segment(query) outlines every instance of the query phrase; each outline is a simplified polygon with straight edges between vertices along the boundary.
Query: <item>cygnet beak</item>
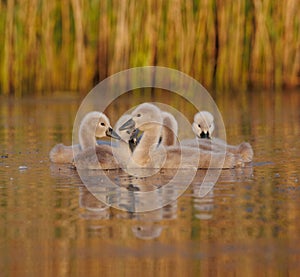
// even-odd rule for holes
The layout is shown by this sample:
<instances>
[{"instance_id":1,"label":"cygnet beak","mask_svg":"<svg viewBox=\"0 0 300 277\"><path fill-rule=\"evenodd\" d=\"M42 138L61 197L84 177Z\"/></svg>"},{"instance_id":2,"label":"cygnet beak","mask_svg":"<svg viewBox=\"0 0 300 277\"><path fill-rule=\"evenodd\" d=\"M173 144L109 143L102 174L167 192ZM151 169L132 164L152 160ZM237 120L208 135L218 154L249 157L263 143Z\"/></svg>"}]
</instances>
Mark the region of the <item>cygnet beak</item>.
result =
<instances>
[{"instance_id":1,"label":"cygnet beak","mask_svg":"<svg viewBox=\"0 0 300 277\"><path fill-rule=\"evenodd\" d=\"M139 129L134 129L131 134L130 139L135 140L139 139L138 138L139 133Z\"/></svg>"},{"instance_id":2,"label":"cygnet beak","mask_svg":"<svg viewBox=\"0 0 300 277\"><path fill-rule=\"evenodd\" d=\"M135 123L133 119L130 119L124 123L120 128L119 126L119 131L127 130L129 129L133 129L135 127Z\"/></svg>"},{"instance_id":3,"label":"cygnet beak","mask_svg":"<svg viewBox=\"0 0 300 277\"><path fill-rule=\"evenodd\" d=\"M138 138L139 133L139 129L134 129L134 131L133 131L129 140L130 141L128 141L131 152L133 152L137 145L139 141L139 136Z\"/></svg>"},{"instance_id":4,"label":"cygnet beak","mask_svg":"<svg viewBox=\"0 0 300 277\"><path fill-rule=\"evenodd\" d=\"M208 131L204 132L203 130L200 134L200 138L206 138L210 139L211 138Z\"/></svg>"},{"instance_id":5,"label":"cygnet beak","mask_svg":"<svg viewBox=\"0 0 300 277\"><path fill-rule=\"evenodd\" d=\"M121 138L110 126L106 132L106 134L109 138L110 137L120 140Z\"/></svg>"}]
</instances>

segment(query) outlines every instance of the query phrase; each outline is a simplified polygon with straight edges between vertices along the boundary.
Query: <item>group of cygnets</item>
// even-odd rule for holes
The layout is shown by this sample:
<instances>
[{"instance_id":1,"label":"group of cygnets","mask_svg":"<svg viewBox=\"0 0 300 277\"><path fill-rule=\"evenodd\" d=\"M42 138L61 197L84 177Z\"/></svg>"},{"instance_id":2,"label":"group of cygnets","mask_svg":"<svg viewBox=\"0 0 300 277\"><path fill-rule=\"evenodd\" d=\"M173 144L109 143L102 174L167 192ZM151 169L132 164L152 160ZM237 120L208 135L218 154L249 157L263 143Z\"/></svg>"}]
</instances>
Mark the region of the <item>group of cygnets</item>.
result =
<instances>
[{"instance_id":1,"label":"group of cygnets","mask_svg":"<svg viewBox=\"0 0 300 277\"><path fill-rule=\"evenodd\" d=\"M79 145L66 146L62 144L55 145L50 152L50 160L55 163L73 163L77 169L104 169L127 168L197 168L201 169L214 168L224 169L238 167L242 167L251 162L253 158L253 151L251 145L245 142L235 146L229 145L221 139L212 137L214 129L214 118L212 114L206 111L198 112L194 117L192 128L195 135L194 139L178 141L177 137L178 129L178 124L173 115L160 109L156 105L149 103L143 103L136 107L131 114L123 115L118 121L114 131L109 120L105 114L96 111L86 114L81 123L79 129ZM96 139L106 137L112 137L117 141L111 142Z\"/></svg>"}]
</instances>

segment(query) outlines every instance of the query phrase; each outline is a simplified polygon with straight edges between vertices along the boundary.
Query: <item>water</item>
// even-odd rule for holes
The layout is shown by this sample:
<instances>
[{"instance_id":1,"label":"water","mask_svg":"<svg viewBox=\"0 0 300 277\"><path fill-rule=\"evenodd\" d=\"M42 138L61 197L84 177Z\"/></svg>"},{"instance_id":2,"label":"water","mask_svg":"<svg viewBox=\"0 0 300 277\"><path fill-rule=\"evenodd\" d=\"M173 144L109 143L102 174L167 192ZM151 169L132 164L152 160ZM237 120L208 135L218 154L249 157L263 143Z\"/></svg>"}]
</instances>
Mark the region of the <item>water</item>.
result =
<instances>
[{"instance_id":1,"label":"water","mask_svg":"<svg viewBox=\"0 0 300 277\"><path fill-rule=\"evenodd\" d=\"M49 98L44 97L16 100L1 98L0 137L0 250L0 276L218 276L252 276L256 275L275 276L298 276L300 271L300 123L300 92L253 92L237 96L223 95L215 98L226 126L228 143L235 144L245 140L251 142L255 154L253 167L223 171L216 185L204 198L199 196L199 182L202 173L198 170L195 180L179 199L160 209L147 213L131 213L107 207L89 193L74 170L66 166L52 165L48 159L48 153L52 146L59 142L70 144L73 121L81 99L74 97L67 97L57 94ZM110 173L129 186L137 183L124 173L118 171ZM113 123L118 118L113 106L108 111ZM184 105L180 107L190 120L194 111L187 109ZM166 103L181 106L177 100L166 96ZM129 106L126 100L121 110Z\"/></svg>"}]
</instances>

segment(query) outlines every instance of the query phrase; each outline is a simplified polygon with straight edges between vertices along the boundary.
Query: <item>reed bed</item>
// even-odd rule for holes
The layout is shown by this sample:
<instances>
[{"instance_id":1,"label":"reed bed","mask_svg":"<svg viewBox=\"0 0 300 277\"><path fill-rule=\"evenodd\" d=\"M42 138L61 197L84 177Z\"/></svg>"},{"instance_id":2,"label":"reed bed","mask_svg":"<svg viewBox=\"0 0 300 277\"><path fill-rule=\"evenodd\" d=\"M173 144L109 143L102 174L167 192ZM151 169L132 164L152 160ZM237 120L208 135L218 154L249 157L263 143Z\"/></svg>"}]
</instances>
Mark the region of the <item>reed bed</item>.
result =
<instances>
[{"instance_id":1,"label":"reed bed","mask_svg":"<svg viewBox=\"0 0 300 277\"><path fill-rule=\"evenodd\" d=\"M184 72L198 80L209 89L242 91L253 87L268 88L296 87L300 85L300 2L296 0L277 1L267 0L246 0L242 1L222 0L147 0L143 1L133 0L91 0L87 1L77 0L52 1L38 0L9 0L0 2L0 50L0 94L11 94L16 95L50 93L55 90L87 91L104 78L122 70L137 66L156 65L174 68Z\"/></svg>"}]
</instances>

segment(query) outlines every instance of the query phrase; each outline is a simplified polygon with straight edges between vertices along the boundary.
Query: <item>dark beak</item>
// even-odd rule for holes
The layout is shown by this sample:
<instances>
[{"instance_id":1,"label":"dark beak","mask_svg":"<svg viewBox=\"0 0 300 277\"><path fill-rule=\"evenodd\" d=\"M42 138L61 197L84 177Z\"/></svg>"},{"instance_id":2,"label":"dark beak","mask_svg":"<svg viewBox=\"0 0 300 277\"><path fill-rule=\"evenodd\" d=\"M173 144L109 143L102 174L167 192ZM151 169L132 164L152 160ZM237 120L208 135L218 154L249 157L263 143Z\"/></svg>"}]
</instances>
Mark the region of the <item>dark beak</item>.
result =
<instances>
[{"instance_id":1,"label":"dark beak","mask_svg":"<svg viewBox=\"0 0 300 277\"><path fill-rule=\"evenodd\" d=\"M106 134L109 138L110 137L120 140L121 138L110 126L106 132Z\"/></svg>"},{"instance_id":2,"label":"dark beak","mask_svg":"<svg viewBox=\"0 0 300 277\"><path fill-rule=\"evenodd\" d=\"M210 139L209 132L206 132L206 134L203 130L200 134L200 138L206 138Z\"/></svg>"},{"instance_id":3,"label":"dark beak","mask_svg":"<svg viewBox=\"0 0 300 277\"><path fill-rule=\"evenodd\" d=\"M121 131L131 129L135 127L135 123L133 119L130 119L124 123L119 129Z\"/></svg>"},{"instance_id":4,"label":"dark beak","mask_svg":"<svg viewBox=\"0 0 300 277\"><path fill-rule=\"evenodd\" d=\"M129 142L128 142L131 153L133 153L136 147L136 141L134 141L131 139L130 138Z\"/></svg>"},{"instance_id":5,"label":"dark beak","mask_svg":"<svg viewBox=\"0 0 300 277\"><path fill-rule=\"evenodd\" d=\"M139 141L139 136L138 138L139 133L139 129L134 129L134 131L133 131L129 140L130 141L128 141L131 152L133 152L135 149Z\"/></svg>"},{"instance_id":6,"label":"dark beak","mask_svg":"<svg viewBox=\"0 0 300 277\"><path fill-rule=\"evenodd\" d=\"M136 141L138 137L139 133L139 129L134 129L132 132L131 136L130 137L131 140L135 140Z\"/></svg>"}]
</instances>

